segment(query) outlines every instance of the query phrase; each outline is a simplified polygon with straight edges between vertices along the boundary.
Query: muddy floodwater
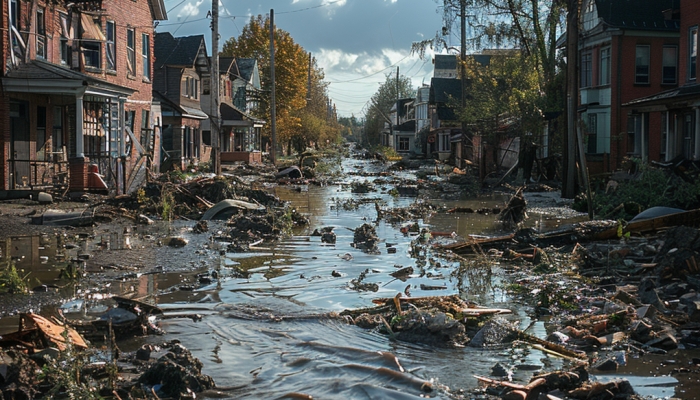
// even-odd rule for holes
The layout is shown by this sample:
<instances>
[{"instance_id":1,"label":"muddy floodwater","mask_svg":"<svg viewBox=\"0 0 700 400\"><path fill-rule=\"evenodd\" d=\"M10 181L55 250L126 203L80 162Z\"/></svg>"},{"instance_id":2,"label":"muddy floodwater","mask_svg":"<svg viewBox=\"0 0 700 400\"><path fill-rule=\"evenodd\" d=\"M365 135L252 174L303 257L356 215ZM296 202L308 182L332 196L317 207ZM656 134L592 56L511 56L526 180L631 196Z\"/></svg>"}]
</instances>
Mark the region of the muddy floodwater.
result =
<instances>
[{"instance_id":1,"label":"muddy floodwater","mask_svg":"<svg viewBox=\"0 0 700 400\"><path fill-rule=\"evenodd\" d=\"M567 367L567 362L524 345L495 348L444 348L394 341L384 334L352 325L336 315L344 310L373 306L372 299L393 297L398 293L410 293L411 297L457 295L482 306L508 308L515 313L507 318L518 322L520 328L541 338L547 335L547 321L531 319L532 309L513 301L503 289L502 272L498 263L456 278L453 274L458 264L427 251L425 265L417 263L410 246L419 233L402 234L401 225L379 220L375 229L381 241L378 254L369 254L352 247L354 228L377 221L376 201L383 210L407 206L423 200L444 207L501 208L508 199L503 196L461 200L423 199L392 194L393 183L371 173L385 167L364 160L348 159L343 162L343 179L327 186L282 186L269 189L309 218L309 226L276 243L262 243L245 253L227 253L226 244L212 240L218 230L226 229L223 223L209 223L209 233L193 233L194 221L158 222L151 226L139 226L126 231L109 224L96 226L77 248L59 254L54 236L14 237L6 245L20 250L11 252L21 268L32 273L37 282L52 283L67 260L79 253L92 254L83 264L88 282L94 260L112 259L115 265L128 265L134 268L115 268L99 283L61 286L58 290L66 301L92 294L133 292L150 296L170 316L198 314L201 318L166 318L161 323L165 336L138 337L121 345L123 350L133 350L145 342L156 344L176 338L205 364L202 372L211 376L224 391L216 395L204 393L198 398L295 398L392 399L473 397L471 390L479 386L473 375L488 376L498 362L513 371L513 380L526 383L534 373ZM697 374L678 376L671 371L684 367L700 353L681 351L670 354L629 360L613 375L595 375L602 380L623 376L629 379L639 394L658 398L669 397L692 398ZM434 232L459 235L502 233L493 214L449 214L443 212L414 221ZM572 221L571 216L530 214L528 225L549 230ZM322 243L320 236L311 236L313 230L332 226L337 238L335 244ZM371 181L377 189L368 193L351 193L350 184L354 181ZM172 248L158 243L168 236L183 236L190 242L182 248ZM377 285L378 291L359 291L350 283L357 279ZM389 274L409 265L415 270L409 278L397 279ZM12 316L1 320L3 332L14 328ZM215 279L197 279L195 274L216 271ZM432 391L427 390L424 381L432 383ZM412 172L401 172L401 176L410 177Z\"/></svg>"}]
</instances>

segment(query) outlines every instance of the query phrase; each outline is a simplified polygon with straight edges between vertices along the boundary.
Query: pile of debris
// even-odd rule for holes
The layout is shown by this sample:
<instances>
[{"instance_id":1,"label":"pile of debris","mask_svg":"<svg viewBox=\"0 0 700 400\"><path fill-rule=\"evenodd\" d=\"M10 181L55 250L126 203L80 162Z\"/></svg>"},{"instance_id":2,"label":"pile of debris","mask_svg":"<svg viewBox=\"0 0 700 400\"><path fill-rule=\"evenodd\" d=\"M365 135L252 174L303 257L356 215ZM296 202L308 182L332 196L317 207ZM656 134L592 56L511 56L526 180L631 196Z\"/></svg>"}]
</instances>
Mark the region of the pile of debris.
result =
<instances>
[{"instance_id":1,"label":"pile of debris","mask_svg":"<svg viewBox=\"0 0 700 400\"><path fill-rule=\"evenodd\" d=\"M379 239L377 235L376 230L374 226L366 223L362 225L354 230L354 237L352 245L354 247L368 253L374 253L378 252L378 245Z\"/></svg>"}]
</instances>

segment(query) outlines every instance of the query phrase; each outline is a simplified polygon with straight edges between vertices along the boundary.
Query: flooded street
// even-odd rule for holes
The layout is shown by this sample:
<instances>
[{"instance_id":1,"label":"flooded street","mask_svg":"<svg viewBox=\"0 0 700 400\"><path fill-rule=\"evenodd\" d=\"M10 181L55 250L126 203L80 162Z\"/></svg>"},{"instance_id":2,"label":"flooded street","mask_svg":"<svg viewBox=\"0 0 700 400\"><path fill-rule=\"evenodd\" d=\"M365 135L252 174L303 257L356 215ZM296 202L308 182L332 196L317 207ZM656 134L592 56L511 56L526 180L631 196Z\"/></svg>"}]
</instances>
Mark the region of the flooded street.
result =
<instances>
[{"instance_id":1,"label":"flooded street","mask_svg":"<svg viewBox=\"0 0 700 400\"><path fill-rule=\"evenodd\" d=\"M85 278L79 285L59 285L58 294L66 300L132 292L152 298L166 313L160 324L166 335L138 337L120 344L122 351L133 351L143 344L179 340L204 366L201 372L212 377L220 391L200 393L198 398L350 398L354 399L471 398L479 384L474 375L489 376L497 363L505 367L514 381L527 383L533 374L570 367L572 363L522 343L488 348L465 347L447 348L397 341L375 329L365 329L350 323L340 314L343 310L373 307L375 298L391 298L401 293L416 297L457 295L480 306L510 309L514 313L504 318L517 322L518 328L540 338L548 337L547 319L532 320L533 310L509 295L505 289L509 282L499 262L458 273L460 261L445 258L430 246L414 247L422 232L406 232L405 225L378 218L377 204L384 210L406 207L425 200L395 195L393 182L378 174L386 167L366 160L347 159L342 162L343 179L326 186L272 186L275 195L309 218L309 225L276 243L263 242L242 253L228 253L226 244L213 240L226 223L210 221L208 233L193 233L194 221L178 220L116 231L113 224L99 225L76 246L59 252L55 236L12 237L3 251L12 253L20 267L31 272L33 279L46 285L56 281L56 275L82 253L92 254L84 259ZM688 398L698 384L694 375L671 375L675 370L686 367L699 352L681 351L629 360L615 374L592 377L603 381L618 377L627 377L640 395ZM505 205L505 195L476 199L430 199L441 211L427 218L411 220L430 231L439 242L441 235L464 237L471 234L497 235L503 233L492 213L446 214L449 208L494 209ZM354 230L366 223L374 224L380 241L377 252L365 252L353 246ZM554 229L577 219L533 212L526 224L539 230ZM331 226L336 235L336 243L325 243L312 232ZM366 193L351 193L351 182L368 182L377 189ZM162 245L171 236L185 237L189 243L180 249ZM15 316L1 319L3 333L16 327ZM112 259L114 270L91 271L92 266ZM90 282L91 272L101 272L103 285ZM409 276L391 276L405 266L414 268ZM81 302L76 313L86 315ZM399 175L410 178L413 173L401 171ZM176 317L195 314L197 318Z\"/></svg>"}]
</instances>

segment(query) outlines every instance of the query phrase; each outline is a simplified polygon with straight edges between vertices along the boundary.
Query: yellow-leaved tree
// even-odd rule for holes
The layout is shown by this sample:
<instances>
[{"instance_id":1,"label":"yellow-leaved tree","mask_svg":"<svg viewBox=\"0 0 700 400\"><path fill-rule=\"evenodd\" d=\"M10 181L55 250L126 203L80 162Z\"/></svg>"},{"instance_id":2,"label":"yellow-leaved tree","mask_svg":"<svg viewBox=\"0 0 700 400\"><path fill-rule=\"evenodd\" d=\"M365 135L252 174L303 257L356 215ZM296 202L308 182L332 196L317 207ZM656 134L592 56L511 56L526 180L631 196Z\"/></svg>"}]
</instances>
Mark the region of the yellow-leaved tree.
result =
<instances>
[{"instance_id":1,"label":"yellow-leaved tree","mask_svg":"<svg viewBox=\"0 0 700 400\"><path fill-rule=\"evenodd\" d=\"M309 54L284 30L275 27L274 34L275 46L275 91L277 139L280 147L289 151L302 149L310 144L317 143L325 129L319 126L318 96L323 97L327 103L326 85L323 81L323 72L313 63L311 70L311 93L308 92L309 84ZM232 37L223 44L222 56L253 58L257 60L260 69L262 92L256 116L267 121L271 120L270 21L269 16L259 15L250 19L237 38ZM267 123L264 133L269 139L271 126ZM326 109L322 111L325 119Z\"/></svg>"}]
</instances>

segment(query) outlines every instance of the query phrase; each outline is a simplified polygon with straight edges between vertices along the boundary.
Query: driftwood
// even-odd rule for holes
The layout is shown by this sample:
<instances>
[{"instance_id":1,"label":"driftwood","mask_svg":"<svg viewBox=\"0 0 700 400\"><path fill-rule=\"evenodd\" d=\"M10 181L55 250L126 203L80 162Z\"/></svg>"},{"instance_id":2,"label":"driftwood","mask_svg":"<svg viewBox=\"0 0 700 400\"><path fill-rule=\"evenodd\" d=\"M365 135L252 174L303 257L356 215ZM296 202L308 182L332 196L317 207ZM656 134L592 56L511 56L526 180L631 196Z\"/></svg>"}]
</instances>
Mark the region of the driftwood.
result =
<instances>
[{"instance_id":1,"label":"driftwood","mask_svg":"<svg viewBox=\"0 0 700 400\"><path fill-rule=\"evenodd\" d=\"M616 221L603 220L582 222L567 228L539 234L529 229L524 229L509 235L494 237L469 237L466 241L436 247L451 251L457 254L475 254L482 249L494 249L503 250L515 245L527 245L539 247L545 247L549 245L556 245L573 244L581 242L615 239L622 235L631 234L644 234L675 226L689 226L696 227L700 226L700 208L690 211L682 212L638 221L634 221L622 226Z\"/></svg>"}]
</instances>

